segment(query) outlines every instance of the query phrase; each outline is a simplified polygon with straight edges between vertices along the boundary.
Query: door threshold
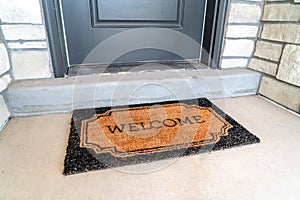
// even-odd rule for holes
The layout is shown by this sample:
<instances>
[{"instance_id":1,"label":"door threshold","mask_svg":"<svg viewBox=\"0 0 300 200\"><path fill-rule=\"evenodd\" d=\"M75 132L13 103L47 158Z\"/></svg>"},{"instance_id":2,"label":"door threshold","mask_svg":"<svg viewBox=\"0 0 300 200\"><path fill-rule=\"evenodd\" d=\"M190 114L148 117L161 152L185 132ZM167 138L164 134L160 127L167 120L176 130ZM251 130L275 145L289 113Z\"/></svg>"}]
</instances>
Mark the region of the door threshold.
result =
<instances>
[{"instance_id":1,"label":"door threshold","mask_svg":"<svg viewBox=\"0 0 300 200\"><path fill-rule=\"evenodd\" d=\"M66 76L71 77L91 75L104 74L132 73L143 72L167 71L172 70L187 70L206 69L209 67L202 63L197 60L181 61L183 60L175 61L168 60L166 61L150 61L128 62L125 63L123 62L108 64L94 64L74 65L68 68Z\"/></svg>"}]
</instances>

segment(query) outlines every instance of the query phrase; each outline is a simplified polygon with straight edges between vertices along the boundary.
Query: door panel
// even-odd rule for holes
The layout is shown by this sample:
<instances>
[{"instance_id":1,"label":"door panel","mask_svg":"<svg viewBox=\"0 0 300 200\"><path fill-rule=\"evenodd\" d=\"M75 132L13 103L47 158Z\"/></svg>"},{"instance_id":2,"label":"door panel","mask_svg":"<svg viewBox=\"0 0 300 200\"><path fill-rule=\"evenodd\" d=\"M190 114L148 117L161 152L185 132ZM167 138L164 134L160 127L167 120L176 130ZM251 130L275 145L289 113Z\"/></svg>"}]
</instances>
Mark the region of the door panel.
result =
<instances>
[{"instance_id":1,"label":"door panel","mask_svg":"<svg viewBox=\"0 0 300 200\"><path fill-rule=\"evenodd\" d=\"M70 65L82 64L86 63L85 58L97 45L114 35L134 28L153 27L169 28L184 34L193 39L200 45L203 24L205 0L88 0L61 0L68 50ZM181 57L172 53L157 49L149 49L145 48L130 52L116 60L116 62L128 62L158 60L181 60ZM183 47L182 48L188 49L187 55L187 59L198 59L200 54L200 47L189 48ZM135 41L129 42L140 42L136 40L145 40L152 38L154 44L158 40L165 40L162 38L149 37L147 33L143 36L137 36ZM178 39L169 34L168 40L175 44ZM117 44L113 43L109 48L118 48ZM100 58L94 63L104 63Z\"/></svg>"},{"instance_id":2,"label":"door panel","mask_svg":"<svg viewBox=\"0 0 300 200\"><path fill-rule=\"evenodd\" d=\"M135 21L135 20L144 21L158 21L162 20L169 21L176 21L178 14L178 6L181 1L177 0L141 0L137 1L127 0L93 0L97 4L98 18L100 20L115 20L126 21L130 20Z\"/></svg>"},{"instance_id":3,"label":"door panel","mask_svg":"<svg viewBox=\"0 0 300 200\"><path fill-rule=\"evenodd\" d=\"M137 1L129 0L92 0L91 3L92 8L92 12L93 28L100 27L144 27L148 26L169 27L182 27L183 9L184 5L182 0L141 0Z\"/></svg>"}]
</instances>

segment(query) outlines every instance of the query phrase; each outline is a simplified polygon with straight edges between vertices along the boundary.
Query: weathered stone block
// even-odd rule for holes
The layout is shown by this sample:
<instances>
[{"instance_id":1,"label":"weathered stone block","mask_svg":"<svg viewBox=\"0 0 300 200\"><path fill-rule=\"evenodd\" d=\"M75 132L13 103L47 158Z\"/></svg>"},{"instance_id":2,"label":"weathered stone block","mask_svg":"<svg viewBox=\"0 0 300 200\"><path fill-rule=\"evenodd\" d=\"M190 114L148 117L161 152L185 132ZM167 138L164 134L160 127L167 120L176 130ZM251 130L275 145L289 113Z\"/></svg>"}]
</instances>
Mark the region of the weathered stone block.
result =
<instances>
[{"instance_id":1,"label":"weathered stone block","mask_svg":"<svg viewBox=\"0 0 300 200\"><path fill-rule=\"evenodd\" d=\"M254 49L254 41L246 39L233 40L231 39L226 39L225 41L225 45L224 49L223 56L244 57L251 57L252 53Z\"/></svg>"},{"instance_id":2,"label":"weathered stone block","mask_svg":"<svg viewBox=\"0 0 300 200\"><path fill-rule=\"evenodd\" d=\"M10 69L10 65L8 56L6 48L4 44L2 43L0 43L0 75L5 73L6 72Z\"/></svg>"},{"instance_id":3,"label":"weathered stone block","mask_svg":"<svg viewBox=\"0 0 300 200\"><path fill-rule=\"evenodd\" d=\"M300 5L290 4L266 4L264 8L264 14L262 20L265 21L292 21L296 22L300 21Z\"/></svg>"},{"instance_id":4,"label":"weathered stone block","mask_svg":"<svg viewBox=\"0 0 300 200\"><path fill-rule=\"evenodd\" d=\"M2 25L2 29L4 36L5 39L8 40L44 40L46 39L45 30L43 25Z\"/></svg>"},{"instance_id":5,"label":"weathered stone block","mask_svg":"<svg viewBox=\"0 0 300 200\"><path fill-rule=\"evenodd\" d=\"M277 64L276 64L269 62L261 60L254 58L253 58L250 60L249 67L250 68L264 73L274 76L276 75L277 68L278 68Z\"/></svg>"},{"instance_id":6,"label":"weathered stone block","mask_svg":"<svg viewBox=\"0 0 300 200\"><path fill-rule=\"evenodd\" d=\"M279 79L294 85L300 86L300 46L294 45L286 45L284 49L283 53L279 67L277 77Z\"/></svg>"},{"instance_id":7,"label":"weathered stone block","mask_svg":"<svg viewBox=\"0 0 300 200\"><path fill-rule=\"evenodd\" d=\"M8 85L11 81L12 80L9 74L7 74L5 75L0 77L0 92L1 92L6 89Z\"/></svg>"},{"instance_id":8,"label":"weathered stone block","mask_svg":"<svg viewBox=\"0 0 300 200\"><path fill-rule=\"evenodd\" d=\"M23 79L42 78L47 78L52 76L50 70L49 58L48 53L47 51L13 51L12 54L12 63L13 71L15 79Z\"/></svg>"},{"instance_id":9,"label":"weathered stone block","mask_svg":"<svg viewBox=\"0 0 300 200\"><path fill-rule=\"evenodd\" d=\"M282 51L283 45L264 41L257 41L256 45L256 49L254 54L255 56L267 59L274 61L279 61Z\"/></svg>"},{"instance_id":10,"label":"weathered stone block","mask_svg":"<svg viewBox=\"0 0 300 200\"><path fill-rule=\"evenodd\" d=\"M300 24L265 24L263 27L262 33L261 34L261 38L271 40L285 42L291 43L295 43L300 44L300 39L299 35L300 31Z\"/></svg>"},{"instance_id":11,"label":"weathered stone block","mask_svg":"<svg viewBox=\"0 0 300 200\"><path fill-rule=\"evenodd\" d=\"M7 107L2 95L0 93L0 131L1 131L3 127L4 127L8 120L8 119L10 116L11 115Z\"/></svg>"},{"instance_id":12,"label":"weathered stone block","mask_svg":"<svg viewBox=\"0 0 300 200\"><path fill-rule=\"evenodd\" d=\"M9 23L37 23L41 24L42 23L41 12L40 1L38 0L28 0L24 1L16 0L0 0L0 17L2 22Z\"/></svg>"},{"instance_id":13,"label":"weathered stone block","mask_svg":"<svg viewBox=\"0 0 300 200\"><path fill-rule=\"evenodd\" d=\"M249 4L235 3L231 3L229 18L229 23L258 23L260 20L262 11L260 6L255 4Z\"/></svg>"},{"instance_id":14,"label":"weathered stone block","mask_svg":"<svg viewBox=\"0 0 300 200\"><path fill-rule=\"evenodd\" d=\"M226 37L239 38L256 37L258 32L258 26L248 25L229 25L228 24L227 29Z\"/></svg>"},{"instance_id":15,"label":"weathered stone block","mask_svg":"<svg viewBox=\"0 0 300 200\"><path fill-rule=\"evenodd\" d=\"M222 59L221 69L222 67L222 69L229 68L242 67L246 67L248 63L248 59Z\"/></svg>"},{"instance_id":16,"label":"weathered stone block","mask_svg":"<svg viewBox=\"0 0 300 200\"><path fill-rule=\"evenodd\" d=\"M259 88L259 93L273 100L278 103L287 107L299 113L300 113L300 87L294 86L269 77L263 77L261 81L260 90Z\"/></svg>"},{"instance_id":17,"label":"weathered stone block","mask_svg":"<svg viewBox=\"0 0 300 200\"><path fill-rule=\"evenodd\" d=\"M11 49L28 49L32 48L37 49L45 49L47 48L47 44L46 41L43 41L39 42L10 42L8 43L8 47Z\"/></svg>"}]
</instances>

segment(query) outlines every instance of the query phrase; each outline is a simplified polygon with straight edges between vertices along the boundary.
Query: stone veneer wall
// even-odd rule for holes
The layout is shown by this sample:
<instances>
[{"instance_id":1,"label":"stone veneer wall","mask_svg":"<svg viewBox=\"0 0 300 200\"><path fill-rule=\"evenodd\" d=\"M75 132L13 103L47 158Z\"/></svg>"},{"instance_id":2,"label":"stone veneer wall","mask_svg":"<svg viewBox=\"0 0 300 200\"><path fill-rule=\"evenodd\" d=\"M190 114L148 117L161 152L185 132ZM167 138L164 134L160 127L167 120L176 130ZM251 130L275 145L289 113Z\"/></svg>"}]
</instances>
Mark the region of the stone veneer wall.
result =
<instances>
[{"instance_id":1,"label":"stone veneer wall","mask_svg":"<svg viewBox=\"0 0 300 200\"><path fill-rule=\"evenodd\" d=\"M10 71L10 66L9 59L6 46L3 42L3 40L1 34L0 35L0 130L1 130L8 120L9 116L10 118L10 113L6 105L5 99L1 93L6 89L12 80L11 78Z\"/></svg>"},{"instance_id":2,"label":"stone veneer wall","mask_svg":"<svg viewBox=\"0 0 300 200\"><path fill-rule=\"evenodd\" d=\"M228 10L228 15L226 27L224 47L222 56L221 65L222 69L228 68L241 67L246 68L252 56L259 31L260 23L263 7L263 0L231 0Z\"/></svg>"},{"instance_id":3,"label":"stone veneer wall","mask_svg":"<svg viewBox=\"0 0 300 200\"><path fill-rule=\"evenodd\" d=\"M11 75L13 80L23 79L44 78L48 78L53 76L46 37L45 27L43 21L40 0L0 0L0 30L7 48L11 67Z\"/></svg>"},{"instance_id":4,"label":"stone veneer wall","mask_svg":"<svg viewBox=\"0 0 300 200\"><path fill-rule=\"evenodd\" d=\"M250 68L259 71L263 73L261 84L259 89L259 93L264 96L275 101L280 104L288 108L300 113L300 0L266 0L262 19L260 36L256 43L256 47L254 55L249 65Z\"/></svg>"}]
</instances>

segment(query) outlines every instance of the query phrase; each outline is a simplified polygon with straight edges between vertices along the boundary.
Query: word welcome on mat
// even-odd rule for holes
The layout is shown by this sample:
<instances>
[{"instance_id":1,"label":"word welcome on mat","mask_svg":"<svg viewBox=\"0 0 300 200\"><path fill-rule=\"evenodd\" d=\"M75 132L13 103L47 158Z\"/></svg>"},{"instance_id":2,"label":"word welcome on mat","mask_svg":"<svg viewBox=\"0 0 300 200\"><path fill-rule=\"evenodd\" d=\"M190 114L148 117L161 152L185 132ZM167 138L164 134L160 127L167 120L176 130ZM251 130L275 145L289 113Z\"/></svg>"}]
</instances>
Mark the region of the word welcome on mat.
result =
<instances>
[{"instance_id":1,"label":"word welcome on mat","mask_svg":"<svg viewBox=\"0 0 300 200\"><path fill-rule=\"evenodd\" d=\"M205 98L187 100L134 105L110 108L110 107L87 109L75 110L73 113L69 138L66 157L64 164L64 174L67 175L90 171L140 163L189 155L223 149L232 147L260 142L259 138L252 134L230 117Z\"/></svg>"},{"instance_id":2,"label":"word welcome on mat","mask_svg":"<svg viewBox=\"0 0 300 200\"><path fill-rule=\"evenodd\" d=\"M117 133L130 132L137 132L149 130L154 129L161 129L164 127L174 127L180 125L180 126L204 123L206 122L202 119L201 119L200 115L196 115L194 116L188 116L183 119L183 118L178 117L171 119L168 118L161 121L156 119L148 122L145 121L141 122L130 122L126 124L122 123L120 125L116 124L112 126L110 125L104 127L108 128L109 132L113 134ZM179 105L174 105L172 106L176 107ZM148 110L149 110L149 106L148 108L144 108ZM136 109L130 109L131 111ZM103 117L103 116L104 115L100 116Z\"/></svg>"}]
</instances>

